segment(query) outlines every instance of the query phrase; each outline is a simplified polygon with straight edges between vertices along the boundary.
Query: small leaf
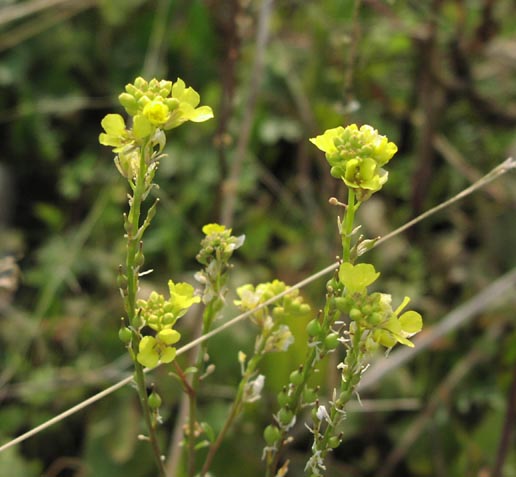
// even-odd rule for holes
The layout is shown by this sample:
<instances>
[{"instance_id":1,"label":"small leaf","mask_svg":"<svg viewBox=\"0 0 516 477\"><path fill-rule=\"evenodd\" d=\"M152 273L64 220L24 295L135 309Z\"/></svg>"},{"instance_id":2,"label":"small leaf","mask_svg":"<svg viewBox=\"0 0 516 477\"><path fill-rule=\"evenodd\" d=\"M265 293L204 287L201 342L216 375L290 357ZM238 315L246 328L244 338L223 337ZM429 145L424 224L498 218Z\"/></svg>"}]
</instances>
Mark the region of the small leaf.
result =
<instances>
[{"instance_id":1,"label":"small leaf","mask_svg":"<svg viewBox=\"0 0 516 477\"><path fill-rule=\"evenodd\" d=\"M197 450L211 446L210 445L210 441L206 440L203 440L195 445L195 450Z\"/></svg>"},{"instance_id":2,"label":"small leaf","mask_svg":"<svg viewBox=\"0 0 516 477\"><path fill-rule=\"evenodd\" d=\"M205 433L210 443L214 442L216 437L213 428L206 422L202 422L200 425L203 430Z\"/></svg>"}]
</instances>

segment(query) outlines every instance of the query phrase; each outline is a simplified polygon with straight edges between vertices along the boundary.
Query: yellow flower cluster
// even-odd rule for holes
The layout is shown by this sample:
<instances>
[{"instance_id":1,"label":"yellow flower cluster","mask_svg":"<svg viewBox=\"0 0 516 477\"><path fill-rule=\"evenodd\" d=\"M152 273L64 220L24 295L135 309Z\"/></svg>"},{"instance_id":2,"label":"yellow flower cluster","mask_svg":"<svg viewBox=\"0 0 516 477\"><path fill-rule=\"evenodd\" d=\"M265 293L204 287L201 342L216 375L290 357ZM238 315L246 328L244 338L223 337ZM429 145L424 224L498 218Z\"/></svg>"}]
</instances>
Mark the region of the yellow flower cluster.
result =
<instances>
[{"instance_id":1,"label":"yellow flower cluster","mask_svg":"<svg viewBox=\"0 0 516 477\"><path fill-rule=\"evenodd\" d=\"M192 88L186 86L183 80L179 79L174 83L170 81L153 79L148 82L139 76L133 83L126 85L125 91L119 95L119 101L125 109L128 115L132 117L132 127L127 127L124 118L118 114L107 114L100 123L104 131L99 136L99 142L103 145L112 147L117 156L115 162L121 174L127 178L132 179L137 175L139 168L138 146L149 140L153 147L158 144L160 152L164 146L165 140L163 131L175 128L188 121L197 122L203 122L213 117L212 109L208 106L198 106L200 102L200 95Z\"/></svg>"},{"instance_id":2,"label":"yellow flower cluster","mask_svg":"<svg viewBox=\"0 0 516 477\"><path fill-rule=\"evenodd\" d=\"M391 306L391 295L376 292L371 294L367 294L367 287L376 281L379 275L373 265L364 263L355 265L347 262L341 265L339 269L339 279L346 289L346 294L338 303L349 316L355 325L349 329L371 330L368 338L370 347L379 344L389 349L398 343L411 347L415 346L408 338L421 331L423 324L422 317L418 312L411 310L401 313L410 301L407 296L397 309L393 310Z\"/></svg>"},{"instance_id":3,"label":"yellow flower cluster","mask_svg":"<svg viewBox=\"0 0 516 477\"><path fill-rule=\"evenodd\" d=\"M156 331L155 336L144 336L139 343L139 351L137 355L138 362L144 366L151 368L156 366L159 362L166 363L172 362L176 355L176 349L172 346L179 341L181 334L172 328L177 320L186 313L193 304L200 302L200 297L194 295L194 288L187 283L174 283L171 279L168 283L170 295L170 300L165 300L164 296L153 291L147 300L138 300L137 305L140 311L142 326L147 326Z\"/></svg>"},{"instance_id":4,"label":"yellow flower cluster","mask_svg":"<svg viewBox=\"0 0 516 477\"><path fill-rule=\"evenodd\" d=\"M377 130L368 125L364 125L359 128L356 124L345 127L339 127L327 130L322 135L309 139L312 143L325 153L326 158L331 167L331 175L344 181L348 187L356 191L358 200L363 201L367 199L375 192L381 189L383 185L387 180L388 174L382 167L387 164L397 151L397 146L385 137L379 134Z\"/></svg>"}]
</instances>

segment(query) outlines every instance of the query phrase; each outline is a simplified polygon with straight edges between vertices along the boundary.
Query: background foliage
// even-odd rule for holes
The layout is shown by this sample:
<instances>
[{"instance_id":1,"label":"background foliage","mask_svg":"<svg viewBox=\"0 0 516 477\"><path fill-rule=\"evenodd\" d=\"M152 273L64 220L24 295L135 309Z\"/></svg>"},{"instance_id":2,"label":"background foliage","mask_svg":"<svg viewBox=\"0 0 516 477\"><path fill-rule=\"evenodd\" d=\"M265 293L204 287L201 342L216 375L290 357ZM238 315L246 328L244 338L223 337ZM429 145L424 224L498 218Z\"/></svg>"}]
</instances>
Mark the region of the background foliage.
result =
<instances>
[{"instance_id":1,"label":"background foliage","mask_svg":"<svg viewBox=\"0 0 516 477\"><path fill-rule=\"evenodd\" d=\"M171 277L192 282L203 223L221 220L231 224L236 234L246 233L246 245L239 251L233 275L234 285L279 278L291 284L334 261L338 248L334 209L326 203L331 194L342 197L343 187L330 177L325 160L307 140L325 129L353 122L371 124L400 146L386 188L359 212L368 235L382 235L464 188L515 151L516 107L516 7L511 0L347 1L278 0L274 3L245 0L93 0L23 1L3 0L0 4L0 255L16 257L22 274L18 289L14 292L15 270L0 275L11 284L0 294L0 442L7 441L126 375L128 364L116 334L123 306L115 286L116 269L124 253L121 214L125 206L125 190L108 150L98 145L101 117L118 109L116 94L138 75L185 79L214 110L216 119L194 128L185 127L172 134L158 177L161 207L146 240L146 256L155 273L147 277L149 289ZM516 336L513 298L481 311L475 319L363 393L362 399L412 398L417 405L406 410L399 402L382 411L360 408L350 411L344 446L335 453L329 475L465 476L516 475L516 452L510 451L514 418L509 412L516 367ZM399 298L410 294L429 327L516 265L516 236L514 176L497 182L375 250L373 260L383 272L383 287ZM0 456L0 476L153 476L150 455L136 437L141 429L136 393L128 387ZM269 374L264 400L250 407L216 460L215 475L260 475L261 430L269 421L275 393L303 351L301 322L296 347L289 356L275 356L266 363ZM202 398L204 415L216 428L222 421L238 374L237 351L252 346L252 325L244 324L213 339L209 346L217 369ZM175 382L157 373L156 378L168 409L161 438L168 445L181 398ZM296 445L291 449L292 475L301 475L308 438L301 425ZM314 309L322 302L323 280L304 290ZM196 316L183 319L185 340L194 333ZM330 374L320 381L329 386L336 377Z\"/></svg>"}]
</instances>

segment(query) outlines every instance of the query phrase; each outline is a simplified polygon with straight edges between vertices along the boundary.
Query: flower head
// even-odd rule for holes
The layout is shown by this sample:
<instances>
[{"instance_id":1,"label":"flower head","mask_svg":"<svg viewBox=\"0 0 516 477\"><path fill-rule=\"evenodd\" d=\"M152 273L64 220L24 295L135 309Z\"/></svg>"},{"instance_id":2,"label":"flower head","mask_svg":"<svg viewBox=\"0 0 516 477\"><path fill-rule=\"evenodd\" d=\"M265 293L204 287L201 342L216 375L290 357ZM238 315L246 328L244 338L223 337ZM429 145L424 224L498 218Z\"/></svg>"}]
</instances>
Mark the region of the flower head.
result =
<instances>
[{"instance_id":1,"label":"flower head","mask_svg":"<svg viewBox=\"0 0 516 477\"><path fill-rule=\"evenodd\" d=\"M164 329L172 327L180 317L184 315L193 304L200 302L200 297L193 294L195 290L189 283L179 283L175 284L172 280L168 282L170 297L167 301L164 296L154 291L152 292L147 300L141 299L137 301L137 306L139 307L142 324L148 326L158 332Z\"/></svg>"},{"instance_id":2,"label":"flower head","mask_svg":"<svg viewBox=\"0 0 516 477\"><path fill-rule=\"evenodd\" d=\"M359 128L356 124L345 127L339 127L328 130L323 134L309 140L324 153L331 167L331 175L344 181L348 187L354 189L359 200L364 201L381 188L387 180L388 174L382 167L387 164L397 151L397 146L388 140L385 136L379 135L377 130L368 125L364 125Z\"/></svg>"},{"instance_id":3,"label":"flower head","mask_svg":"<svg viewBox=\"0 0 516 477\"><path fill-rule=\"evenodd\" d=\"M137 356L138 362L144 366L151 368L157 366L159 362L166 363L170 363L175 359L176 353L176 348L171 346L180 340L180 335L178 331L168 328L157 333L155 337L151 336L144 336L139 343L139 350Z\"/></svg>"},{"instance_id":4,"label":"flower head","mask_svg":"<svg viewBox=\"0 0 516 477\"><path fill-rule=\"evenodd\" d=\"M179 79L174 83L170 81L153 79L148 82L139 76L134 82L126 85L125 91L118 96L121 104L132 119L132 124L130 128L126 127L124 119L118 114L109 114L105 116L101 123L104 130L99 136L99 141L102 145L111 146L116 154L139 147L146 141L150 139L152 146L158 146L159 151L163 150L165 140L163 131L177 127L187 121L203 122L213 117L213 112L209 106L198 106L201 96L192 88L186 86L183 80ZM119 158L117 166L124 177L132 178L130 168L122 166L123 160Z\"/></svg>"}]
</instances>

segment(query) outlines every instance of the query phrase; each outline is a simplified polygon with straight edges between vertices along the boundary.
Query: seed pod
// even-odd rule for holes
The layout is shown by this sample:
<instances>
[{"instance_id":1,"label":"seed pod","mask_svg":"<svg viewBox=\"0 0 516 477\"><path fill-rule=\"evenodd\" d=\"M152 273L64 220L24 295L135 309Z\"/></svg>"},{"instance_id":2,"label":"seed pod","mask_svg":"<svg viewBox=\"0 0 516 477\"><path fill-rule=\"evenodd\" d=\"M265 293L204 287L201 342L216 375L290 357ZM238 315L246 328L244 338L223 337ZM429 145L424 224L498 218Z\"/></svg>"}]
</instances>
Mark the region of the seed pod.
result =
<instances>
[{"instance_id":1,"label":"seed pod","mask_svg":"<svg viewBox=\"0 0 516 477\"><path fill-rule=\"evenodd\" d=\"M162 402L162 400L160 396L157 392L153 391L152 391L150 395L148 397L148 404L151 409L157 409L161 406Z\"/></svg>"},{"instance_id":2,"label":"seed pod","mask_svg":"<svg viewBox=\"0 0 516 477\"><path fill-rule=\"evenodd\" d=\"M264 433L264 438L268 446L271 446L275 444L281 437L281 432L277 426L273 425L270 425L265 428Z\"/></svg>"},{"instance_id":3,"label":"seed pod","mask_svg":"<svg viewBox=\"0 0 516 477\"><path fill-rule=\"evenodd\" d=\"M309 336L314 337L318 337L322 331L322 327L320 323L317 319L312 319L307 325L306 329Z\"/></svg>"},{"instance_id":4,"label":"seed pod","mask_svg":"<svg viewBox=\"0 0 516 477\"><path fill-rule=\"evenodd\" d=\"M127 345L131 342L132 338L132 332L129 328L124 326L120 328L118 335L120 340L126 345Z\"/></svg>"}]
</instances>

